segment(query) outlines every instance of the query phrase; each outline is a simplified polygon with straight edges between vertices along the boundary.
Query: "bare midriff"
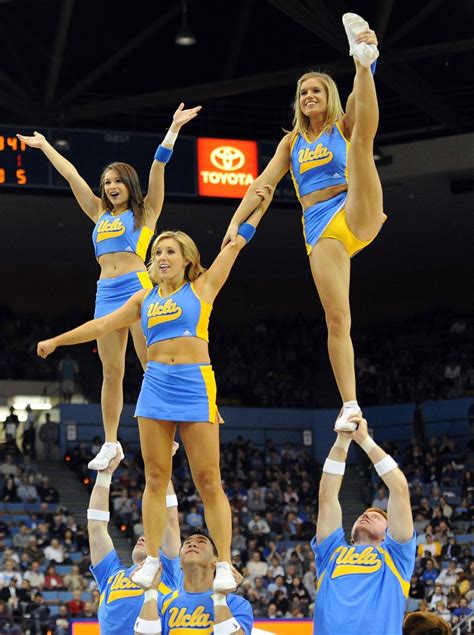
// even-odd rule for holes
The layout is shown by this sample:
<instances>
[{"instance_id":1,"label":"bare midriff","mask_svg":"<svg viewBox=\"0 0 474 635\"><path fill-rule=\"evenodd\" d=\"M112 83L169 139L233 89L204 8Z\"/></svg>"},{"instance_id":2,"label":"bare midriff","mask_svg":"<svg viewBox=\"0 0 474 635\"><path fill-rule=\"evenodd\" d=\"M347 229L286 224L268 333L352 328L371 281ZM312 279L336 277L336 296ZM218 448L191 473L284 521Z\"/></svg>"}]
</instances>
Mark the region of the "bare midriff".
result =
<instances>
[{"instance_id":1,"label":"bare midriff","mask_svg":"<svg viewBox=\"0 0 474 635\"><path fill-rule=\"evenodd\" d=\"M310 207L316 204L330 199L347 190L348 188L347 184L341 184L332 186L311 192L301 197L300 202L304 211Z\"/></svg>"},{"instance_id":2,"label":"bare midriff","mask_svg":"<svg viewBox=\"0 0 474 635\"><path fill-rule=\"evenodd\" d=\"M209 364L210 360L208 348L208 344L205 340L195 337L179 337L154 343L148 349L148 361L152 361L167 365L188 364Z\"/></svg>"},{"instance_id":3,"label":"bare midriff","mask_svg":"<svg viewBox=\"0 0 474 635\"><path fill-rule=\"evenodd\" d=\"M145 271L146 267L144 263L138 255L134 253L120 252L110 253L104 254L97 259L101 269L100 279L112 278L132 272Z\"/></svg>"}]
</instances>

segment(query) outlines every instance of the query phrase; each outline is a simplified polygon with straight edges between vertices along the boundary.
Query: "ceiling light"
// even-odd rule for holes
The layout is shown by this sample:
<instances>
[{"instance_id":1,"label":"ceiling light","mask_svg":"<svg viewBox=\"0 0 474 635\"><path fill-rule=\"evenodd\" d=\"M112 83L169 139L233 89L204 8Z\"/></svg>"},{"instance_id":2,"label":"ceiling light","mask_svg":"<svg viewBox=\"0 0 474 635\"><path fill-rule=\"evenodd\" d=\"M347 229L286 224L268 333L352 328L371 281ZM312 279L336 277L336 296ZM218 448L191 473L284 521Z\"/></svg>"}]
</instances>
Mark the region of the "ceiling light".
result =
<instances>
[{"instance_id":1,"label":"ceiling light","mask_svg":"<svg viewBox=\"0 0 474 635\"><path fill-rule=\"evenodd\" d=\"M182 5L182 22L181 27L175 39L175 44L182 46L193 46L196 42L196 38L190 29L187 22L187 7L186 0L183 0Z\"/></svg>"}]
</instances>

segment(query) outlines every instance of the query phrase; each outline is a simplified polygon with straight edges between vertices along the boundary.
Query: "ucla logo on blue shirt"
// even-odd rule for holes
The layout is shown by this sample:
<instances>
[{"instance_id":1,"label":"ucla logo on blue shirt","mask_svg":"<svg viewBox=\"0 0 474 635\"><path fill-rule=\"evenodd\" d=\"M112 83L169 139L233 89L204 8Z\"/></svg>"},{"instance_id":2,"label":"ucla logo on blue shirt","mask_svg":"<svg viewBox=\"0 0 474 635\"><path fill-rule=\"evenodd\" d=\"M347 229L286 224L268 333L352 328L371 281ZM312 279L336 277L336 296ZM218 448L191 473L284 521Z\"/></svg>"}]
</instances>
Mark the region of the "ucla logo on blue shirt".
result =
<instances>
[{"instance_id":1,"label":"ucla logo on blue shirt","mask_svg":"<svg viewBox=\"0 0 474 635\"><path fill-rule=\"evenodd\" d=\"M188 612L188 607L174 607L169 610L169 614L168 627L177 629L182 628L197 627L204 628L213 626L213 621L209 613L205 611L205 607L203 605L199 605L190 612Z\"/></svg>"},{"instance_id":2,"label":"ucla logo on blue shirt","mask_svg":"<svg viewBox=\"0 0 474 635\"><path fill-rule=\"evenodd\" d=\"M120 218L116 218L112 222L105 220L100 221L97 227L97 242L100 242L104 240L117 237L122 235L125 233L126 229Z\"/></svg>"},{"instance_id":3,"label":"ucla logo on blue shirt","mask_svg":"<svg viewBox=\"0 0 474 635\"><path fill-rule=\"evenodd\" d=\"M156 325L165 322L177 319L182 315L182 308L172 299L167 299L164 303L156 302L149 305L147 310L148 324L148 328L151 328Z\"/></svg>"},{"instance_id":4,"label":"ucla logo on blue shirt","mask_svg":"<svg viewBox=\"0 0 474 635\"><path fill-rule=\"evenodd\" d=\"M356 547L341 546L336 549L331 557L331 561L336 558L334 568L331 577L332 579L351 574L363 574L374 573L382 567L382 561L380 553L374 547L370 546L365 547L362 552L357 552Z\"/></svg>"},{"instance_id":5,"label":"ucla logo on blue shirt","mask_svg":"<svg viewBox=\"0 0 474 635\"><path fill-rule=\"evenodd\" d=\"M313 151L310 147L306 147L298 152L298 161L300 165L300 175L311 169L318 166L324 165L332 161L334 155L332 151L331 151L320 142Z\"/></svg>"}]
</instances>

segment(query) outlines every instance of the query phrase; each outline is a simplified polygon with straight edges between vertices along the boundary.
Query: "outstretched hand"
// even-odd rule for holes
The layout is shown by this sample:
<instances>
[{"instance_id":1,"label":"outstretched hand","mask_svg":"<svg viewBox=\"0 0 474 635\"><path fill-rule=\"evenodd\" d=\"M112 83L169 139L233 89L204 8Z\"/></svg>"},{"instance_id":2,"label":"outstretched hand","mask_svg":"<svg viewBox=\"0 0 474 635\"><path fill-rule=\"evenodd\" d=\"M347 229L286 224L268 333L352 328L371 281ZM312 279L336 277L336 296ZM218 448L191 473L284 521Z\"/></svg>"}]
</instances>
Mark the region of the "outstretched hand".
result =
<instances>
[{"instance_id":1,"label":"outstretched hand","mask_svg":"<svg viewBox=\"0 0 474 635\"><path fill-rule=\"evenodd\" d=\"M191 120L195 118L198 114L202 107L203 106L199 106L189 109L184 109L185 103L181 102L178 108L175 112L173 116L173 127L177 127L180 128Z\"/></svg>"},{"instance_id":2,"label":"outstretched hand","mask_svg":"<svg viewBox=\"0 0 474 635\"><path fill-rule=\"evenodd\" d=\"M360 415L354 415L348 418L348 422L353 422L357 424L356 430L352 432L338 432L343 436L349 438L359 444L365 440L369 435L368 428L368 424L367 420Z\"/></svg>"},{"instance_id":3,"label":"outstretched hand","mask_svg":"<svg viewBox=\"0 0 474 635\"><path fill-rule=\"evenodd\" d=\"M221 244L221 250L230 242L234 246L237 235L239 227L238 223L233 222L231 221Z\"/></svg>"},{"instance_id":4,"label":"outstretched hand","mask_svg":"<svg viewBox=\"0 0 474 635\"><path fill-rule=\"evenodd\" d=\"M113 473L120 463L122 459L121 460L120 454L121 453L117 452L116 456L111 460L108 466L103 470L99 470L107 474L113 474Z\"/></svg>"},{"instance_id":5,"label":"outstretched hand","mask_svg":"<svg viewBox=\"0 0 474 635\"><path fill-rule=\"evenodd\" d=\"M28 146L34 148L40 148L40 150L46 141L46 138L40 133L35 130L33 136L26 136L19 134L16 135L18 139L23 142Z\"/></svg>"},{"instance_id":6,"label":"outstretched hand","mask_svg":"<svg viewBox=\"0 0 474 635\"><path fill-rule=\"evenodd\" d=\"M37 355L44 359L48 357L52 353L54 352L57 347L53 339L49 339L44 341L40 341L37 345Z\"/></svg>"}]
</instances>

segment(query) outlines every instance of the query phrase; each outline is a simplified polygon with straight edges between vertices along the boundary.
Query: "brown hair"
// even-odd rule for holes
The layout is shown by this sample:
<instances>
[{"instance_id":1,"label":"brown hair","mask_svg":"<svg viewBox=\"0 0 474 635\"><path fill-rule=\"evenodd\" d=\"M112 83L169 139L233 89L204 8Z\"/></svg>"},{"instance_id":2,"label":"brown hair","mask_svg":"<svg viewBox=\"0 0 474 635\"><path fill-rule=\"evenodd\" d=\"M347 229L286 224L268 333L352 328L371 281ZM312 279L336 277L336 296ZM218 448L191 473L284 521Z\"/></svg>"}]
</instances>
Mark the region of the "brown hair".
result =
<instances>
[{"instance_id":1,"label":"brown hair","mask_svg":"<svg viewBox=\"0 0 474 635\"><path fill-rule=\"evenodd\" d=\"M406 615L403 625L403 635L451 635L452 631L451 626L439 616L427 611L419 611L415 612L412 612Z\"/></svg>"},{"instance_id":2,"label":"brown hair","mask_svg":"<svg viewBox=\"0 0 474 635\"><path fill-rule=\"evenodd\" d=\"M367 512L374 512L380 514L388 523L388 516L386 512L382 509L378 507L370 507L365 510L365 514Z\"/></svg>"},{"instance_id":3,"label":"brown hair","mask_svg":"<svg viewBox=\"0 0 474 635\"><path fill-rule=\"evenodd\" d=\"M129 193L129 204L134 216L134 230L140 228L145 224L147 213L146 207L140 185L139 179L136 171L131 165L121 162L114 162L105 167L100 178L100 195L104 211L105 210L113 209L113 205L106 195L104 186L106 173L110 170L114 170L127 188Z\"/></svg>"},{"instance_id":4,"label":"brown hair","mask_svg":"<svg viewBox=\"0 0 474 635\"><path fill-rule=\"evenodd\" d=\"M178 245L182 255L188 262L185 268L185 280L192 282L207 270L200 264L200 254L195 243L189 235L181 231L172 231L168 230L160 233L154 241L151 250L151 254L148 266L148 273L153 284L158 285L162 282L155 259L159 243L165 239L173 239Z\"/></svg>"},{"instance_id":5,"label":"brown hair","mask_svg":"<svg viewBox=\"0 0 474 635\"><path fill-rule=\"evenodd\" d=\"M326 90L327 104L326 119L322 130L329 133L335 124L344 114L337 87L334 81L328 74L314 71L309 71L301 76L297 81L295 97L293 105L294 116L293 117L293 128L291 132L291 140L298 134L305 135L310 131L310 119L301 111L300 100L301 88L304 81L314 78L320 80Z\"/></svg>"}]
</instances>

